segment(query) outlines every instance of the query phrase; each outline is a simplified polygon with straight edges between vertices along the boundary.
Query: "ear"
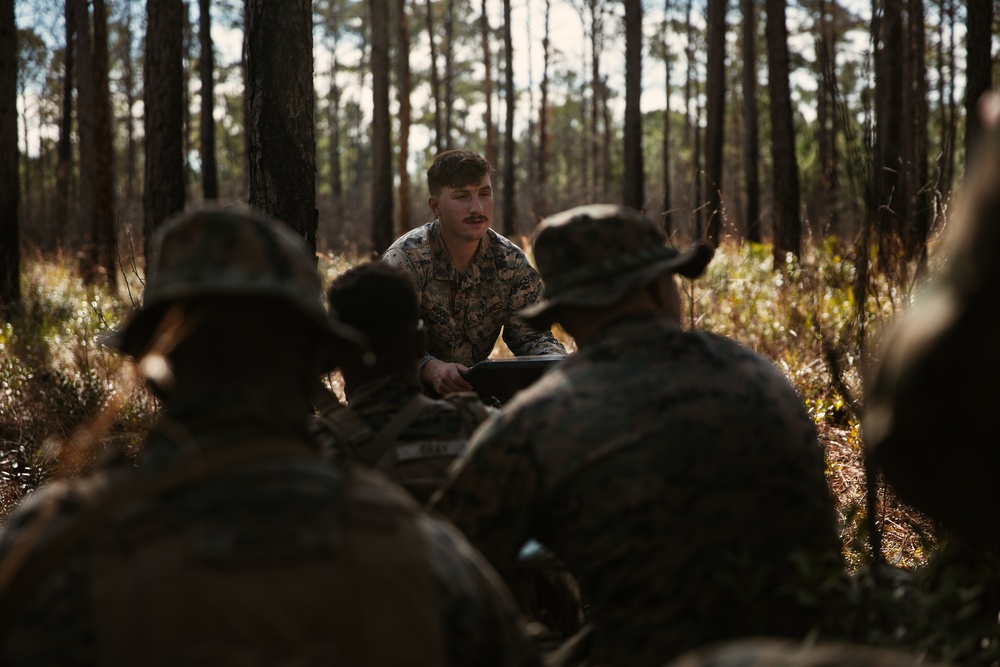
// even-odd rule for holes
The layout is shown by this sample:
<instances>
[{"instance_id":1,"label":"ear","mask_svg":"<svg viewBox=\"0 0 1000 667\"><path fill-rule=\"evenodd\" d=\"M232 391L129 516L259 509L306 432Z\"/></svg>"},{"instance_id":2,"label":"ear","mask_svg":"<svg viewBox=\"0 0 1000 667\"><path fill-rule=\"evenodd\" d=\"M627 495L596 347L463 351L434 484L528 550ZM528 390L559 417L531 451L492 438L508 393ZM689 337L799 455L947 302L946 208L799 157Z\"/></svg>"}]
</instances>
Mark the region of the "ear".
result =
<instances>
[{"instance_id":1,"label":"ear","mask_svg":"<svg viewBox=\"0 0 1000 667\"><path fill-rule=\"evenodd\" d=\"M437 198L431 195L428 199L428 206L436 218L439 214L439 202Z\"/></svg>"}]
</instances>

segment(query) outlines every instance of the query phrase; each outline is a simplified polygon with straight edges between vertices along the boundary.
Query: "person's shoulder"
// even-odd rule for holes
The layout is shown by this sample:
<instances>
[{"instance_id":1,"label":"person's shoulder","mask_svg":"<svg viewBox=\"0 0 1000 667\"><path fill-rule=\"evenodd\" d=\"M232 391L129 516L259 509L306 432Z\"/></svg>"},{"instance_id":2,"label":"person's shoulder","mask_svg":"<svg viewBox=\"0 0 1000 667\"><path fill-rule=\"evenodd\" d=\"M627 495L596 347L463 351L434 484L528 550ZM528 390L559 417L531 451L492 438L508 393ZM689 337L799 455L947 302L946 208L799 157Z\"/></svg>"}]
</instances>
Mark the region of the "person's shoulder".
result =
<instances>
[{"instance_id":1,"label":"person's shoulder","mask_svg":"<svg viewBox=\"0 0 1000 667\"><path fill-rule=\"evenodd\" d=\"M487 232L487 237L494 252L509 261L527 261L527 257L524 251L516 244L508 238L491 228Z\"/></svg>"},{"instance_id":2,"label":"person's shoulder","mask_svg":"<svg viewBox=\"0 0 1000 667\"><path fill-rule=\"evenodd\" d=\"M426 245L429 241L436 221L432 221L412 229L400 236L390 245L385 254L387 254L391 251L401 251L408 252Z\"/></svg>"}]
</instances>

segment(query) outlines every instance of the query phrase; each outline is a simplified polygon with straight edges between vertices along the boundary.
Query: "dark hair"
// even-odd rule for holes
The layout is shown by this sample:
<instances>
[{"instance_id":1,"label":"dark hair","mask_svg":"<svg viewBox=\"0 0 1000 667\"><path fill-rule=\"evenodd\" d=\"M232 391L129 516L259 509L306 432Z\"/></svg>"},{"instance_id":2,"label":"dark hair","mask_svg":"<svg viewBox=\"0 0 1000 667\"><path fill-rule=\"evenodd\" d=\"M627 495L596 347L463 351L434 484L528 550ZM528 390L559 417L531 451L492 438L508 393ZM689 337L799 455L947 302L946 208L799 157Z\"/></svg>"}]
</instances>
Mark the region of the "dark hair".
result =
<instances>
[{"instance_id":1,"label":"dark hair","mask_svg":"<svg viewBox=\"0 0 1000 667\"><path fill-rule=\"evenodd\" d=\"M419 300L411 277L400 268L375 260L357 266L345 272L333 281L327 292L331 316L363 332L376 344L398 344L416 331L420 317Z\"/></svg>"},{"instance_id":2,"label":"dark hair","mask_svg":"<svg viewBox=\"0 0 1000 667\"><path fill-rule=\"evenodd\" d=\"M486 175L493 176L495 172L491 164L484 158L472 151L463 149L443 151L437 155L427 173L428 186L430 194L435 197L439 195L442 187L458 188L477 183Z\"/></svg>"}]
</instances>

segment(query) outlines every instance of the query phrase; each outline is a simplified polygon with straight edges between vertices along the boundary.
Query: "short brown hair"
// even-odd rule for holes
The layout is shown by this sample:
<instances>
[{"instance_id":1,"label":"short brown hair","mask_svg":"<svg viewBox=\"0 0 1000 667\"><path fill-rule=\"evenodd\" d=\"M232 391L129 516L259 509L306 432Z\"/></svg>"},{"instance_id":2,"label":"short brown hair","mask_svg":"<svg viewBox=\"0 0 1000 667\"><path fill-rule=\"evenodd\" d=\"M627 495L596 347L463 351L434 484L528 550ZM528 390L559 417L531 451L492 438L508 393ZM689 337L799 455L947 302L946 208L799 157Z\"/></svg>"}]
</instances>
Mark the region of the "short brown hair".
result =
<instances>
[{"instance_id":1,"label":"short brown hair","mask_svg":"<svg viewBox=\"0 0 1000 667\"><path fill-rule=\"evenodd\" d=\"M491 164L483 157L472 151L464 149L443 151L437 155L427 173L428 186L430 194L435 197L439 195L442 187L462 187L479 182L486 175L492 177L495 173Z\"/></svg>"}]
</instances>

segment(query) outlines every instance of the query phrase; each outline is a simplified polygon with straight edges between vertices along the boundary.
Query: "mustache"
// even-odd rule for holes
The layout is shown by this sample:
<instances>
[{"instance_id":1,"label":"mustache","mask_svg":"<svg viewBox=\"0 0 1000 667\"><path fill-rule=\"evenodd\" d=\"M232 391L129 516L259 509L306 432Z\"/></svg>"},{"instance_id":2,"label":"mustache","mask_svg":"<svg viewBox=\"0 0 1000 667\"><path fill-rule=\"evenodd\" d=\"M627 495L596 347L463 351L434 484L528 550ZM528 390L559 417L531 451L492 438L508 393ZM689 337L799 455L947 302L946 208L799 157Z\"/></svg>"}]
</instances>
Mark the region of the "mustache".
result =
<instances>
[{"instance_id":1,"label":"mustache","mask_svg":"<svg viewBox=\"0 0 1000 667\"><path fill-rule=\"evenodd\" d=\"M463 222L468 223L489 222L489 218L485 216L481 215L474 215L463 218Z\"/></svg>"}]
</instances>

